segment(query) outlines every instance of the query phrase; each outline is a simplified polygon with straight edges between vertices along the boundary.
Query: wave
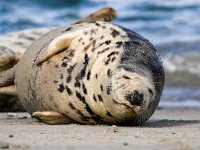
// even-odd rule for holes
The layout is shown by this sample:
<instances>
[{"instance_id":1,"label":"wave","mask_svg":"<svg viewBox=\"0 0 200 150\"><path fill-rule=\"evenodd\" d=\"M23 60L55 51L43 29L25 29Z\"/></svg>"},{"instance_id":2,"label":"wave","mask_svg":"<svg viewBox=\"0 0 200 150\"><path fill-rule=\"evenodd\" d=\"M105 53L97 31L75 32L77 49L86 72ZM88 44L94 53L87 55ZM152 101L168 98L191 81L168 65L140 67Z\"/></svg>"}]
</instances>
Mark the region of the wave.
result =
<instances>
[{"instance_id":1,"label":"wave","mask_svg":"<svg viewBox=\"0 0 200 150\"><path fill-rule=\"evenodd\" d=\"M159 107L163 108L170 107L170 108L177 107L183 107L187 108L192 107L200 107L200 88L181 87L180 87L165 87L162 95L161 100L159 104Z\"/></svg>"},{"instance_id":2,"label":"wave","mask_svg":"<svg viewBox=\"0 0 200 150\"><path fill-rule=\"evenodd\" d=\"M199 46L200 41L196 41L196 42L175 43L175 42L170 44L170 43L166 45L161 45L157 46L157 50L158 49L160 54L161 54L162 59L166 74L166 85L173 86L187 86L196 87L200 86L200 44Z\"/></svg>"},{"instance_id":3,"label":"wave","mask_svg":"<svg viewBox=\"0 0 200 150\"><path fill-rule=\"evenodd\" d=\"M159 0L151 1L141 0L131 1L133 0L128 0L124 2L120 0L84 0L86 1L78 0L56 0L58 1L50 0L10 0L8 1L0 1L0 34L18 30L21 29L27 29L39 27L56 26L62 26L71 22L88 14L89 13L98 9L101 7L110 6L115 8L118 12L118 19L114 22L129 28L137 32L145 37L155 44L159 44L175 42L175 41L179 42L194 41L200 38L200 27L199 29L200 22L199 18L200 6L200 0L185 0L179 1L169 0L165 1Z\"/></svg>"}]
</instances>

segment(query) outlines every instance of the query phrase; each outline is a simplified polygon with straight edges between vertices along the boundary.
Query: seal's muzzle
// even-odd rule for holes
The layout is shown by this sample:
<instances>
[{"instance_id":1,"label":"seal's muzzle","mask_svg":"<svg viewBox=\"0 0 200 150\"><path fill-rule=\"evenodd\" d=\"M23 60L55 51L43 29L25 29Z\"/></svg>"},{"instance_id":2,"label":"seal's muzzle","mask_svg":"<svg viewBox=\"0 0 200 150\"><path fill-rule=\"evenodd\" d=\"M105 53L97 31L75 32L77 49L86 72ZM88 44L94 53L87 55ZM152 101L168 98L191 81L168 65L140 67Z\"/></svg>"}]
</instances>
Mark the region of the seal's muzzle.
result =
<instances>
[{"instance_id":1,"label":"seal's muzzle","mask_svg":"<svg viewBox=\"0 0 200 150\"><path fill-rule=\"evenodd\" d=\"M126 95L125 98L127 100L133 105L140 106L143 104L144 97L143 93L140 93L136 90L134 90L133 93Z\"/></svg>"}]
</instances>

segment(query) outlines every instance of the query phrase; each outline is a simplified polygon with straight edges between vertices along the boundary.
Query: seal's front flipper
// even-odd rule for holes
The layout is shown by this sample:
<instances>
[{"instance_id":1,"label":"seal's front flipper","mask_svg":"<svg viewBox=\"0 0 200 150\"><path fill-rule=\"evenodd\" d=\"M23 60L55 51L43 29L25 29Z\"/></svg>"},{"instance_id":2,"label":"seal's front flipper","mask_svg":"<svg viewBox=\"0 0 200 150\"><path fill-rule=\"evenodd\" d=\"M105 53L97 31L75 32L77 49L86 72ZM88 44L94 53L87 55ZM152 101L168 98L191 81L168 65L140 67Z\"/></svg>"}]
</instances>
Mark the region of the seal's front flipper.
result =
<instances>
[{"instance_id":1,"label":"seal's front flipper","mask_svg":"<svg viewBox=\"0 0 200 150\"><path fill-rule=\"evenodd\" d=\"M66 124L73 123L73 121L71 119L64 115L57 112L49 111L45 111L43 112L34 112L32 115L32 117L38 119L40 121L44 122L48 124Z\"/></svg>"},{"instance_id":2,"label":"seal's front flipper","mask_svg":"<svg viewBox=\"0 0 200 150\"><path fill-rule=\"evenodd\" d=\"M17 95L16 85L15 87L15 85L12 85L8 86L0 87L0 94L9 95Z\"/></svg>"},{"instance_id":3,"label":"seal's front flipper","mask_svg":"<svg viewBox=\"0 0 200 150\"><path fill-rule=\"evenodd\" d=\"M73 39L82 34L86 28L82 27L78 25L73 26L73 23L72 26L67 29L71 29L69 31L65 31L65 32L54 39L51 43L46 46L38 56L38 58L36 61L37 65L42 63L46 61L48 59L56 54L61 52L67 49L70 45L73 40ZM116 12L113 8L105 7L93 13L92 13L88 16L74 23L75 24L83 23L91 21L111 21L116 18ZM87 31L90 26L88 23L87 27Z\"/></svg>"},{"instance_id":4,"label":"seal's front flipper","mask_svg":"<svg viewBox=\"0 0 200 150\"><path fill-rule=\"evenodd\" d=\"M56 54L61 52L67 49L68 49L68 48L73 40L78 36L80 36L83 32L83 27L76 25L78 26L72 27L73 28L69 30L71 31L66 31L66 32L58 36L54 39L53 40L50 44L45 47L44 48L40 54L39 53L38 58L36 62L38 64L40 64L44 62L48 59Z\"/></svg>"}]
</instances>

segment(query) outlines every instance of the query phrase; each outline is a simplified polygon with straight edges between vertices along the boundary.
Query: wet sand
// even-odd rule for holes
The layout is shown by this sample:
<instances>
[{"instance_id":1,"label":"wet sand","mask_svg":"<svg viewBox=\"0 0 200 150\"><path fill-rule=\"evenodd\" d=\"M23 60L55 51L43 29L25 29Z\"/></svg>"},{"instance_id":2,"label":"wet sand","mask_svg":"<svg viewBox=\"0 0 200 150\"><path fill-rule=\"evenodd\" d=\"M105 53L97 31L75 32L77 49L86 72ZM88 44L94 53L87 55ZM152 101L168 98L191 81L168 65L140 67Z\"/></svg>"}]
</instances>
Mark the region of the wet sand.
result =
<instances>
[{"instance_id":1,"label":"wet sand","mask_svg":"<svg viewBox=\"0 0 200 150\"><path fill-rule=\"evenodd\" d=\"M145 125L141 127L131 127L133 126L126 127L99 125L94 126L73 124L67 125L48 125L39 122L32 118L26 113L16 113L14 114L0 113L0 148L11 149L52 149L79 150L89 149L93 150L104 149L116 150L116 149L157 150L163 149L170 150L176 149L181 150L200 150L200 109L193 109L159 109Z\"/></svg>"}]
</instances>

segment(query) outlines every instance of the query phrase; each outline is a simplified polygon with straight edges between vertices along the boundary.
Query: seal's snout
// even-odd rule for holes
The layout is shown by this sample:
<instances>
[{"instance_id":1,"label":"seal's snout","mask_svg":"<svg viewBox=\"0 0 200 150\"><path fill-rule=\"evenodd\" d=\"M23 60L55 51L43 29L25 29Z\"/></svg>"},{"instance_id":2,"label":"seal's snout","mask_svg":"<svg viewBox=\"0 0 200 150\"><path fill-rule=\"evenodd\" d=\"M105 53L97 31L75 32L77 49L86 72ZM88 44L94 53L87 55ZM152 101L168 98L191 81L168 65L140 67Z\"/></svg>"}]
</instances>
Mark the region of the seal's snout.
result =
<instances>
[{"instance_id":1,"label":"seal's snout","mask_svg":"<svg viewBox=\"0 0 200 150\"><path fill-rule=\"evenodd\" d=\"M127 100L133 105L140 106L142 105L144 100L144 96L143 93L140 93L136 90L134 90L133 93L126 95L125 98Z\"/></svg>"}]
</instances>

